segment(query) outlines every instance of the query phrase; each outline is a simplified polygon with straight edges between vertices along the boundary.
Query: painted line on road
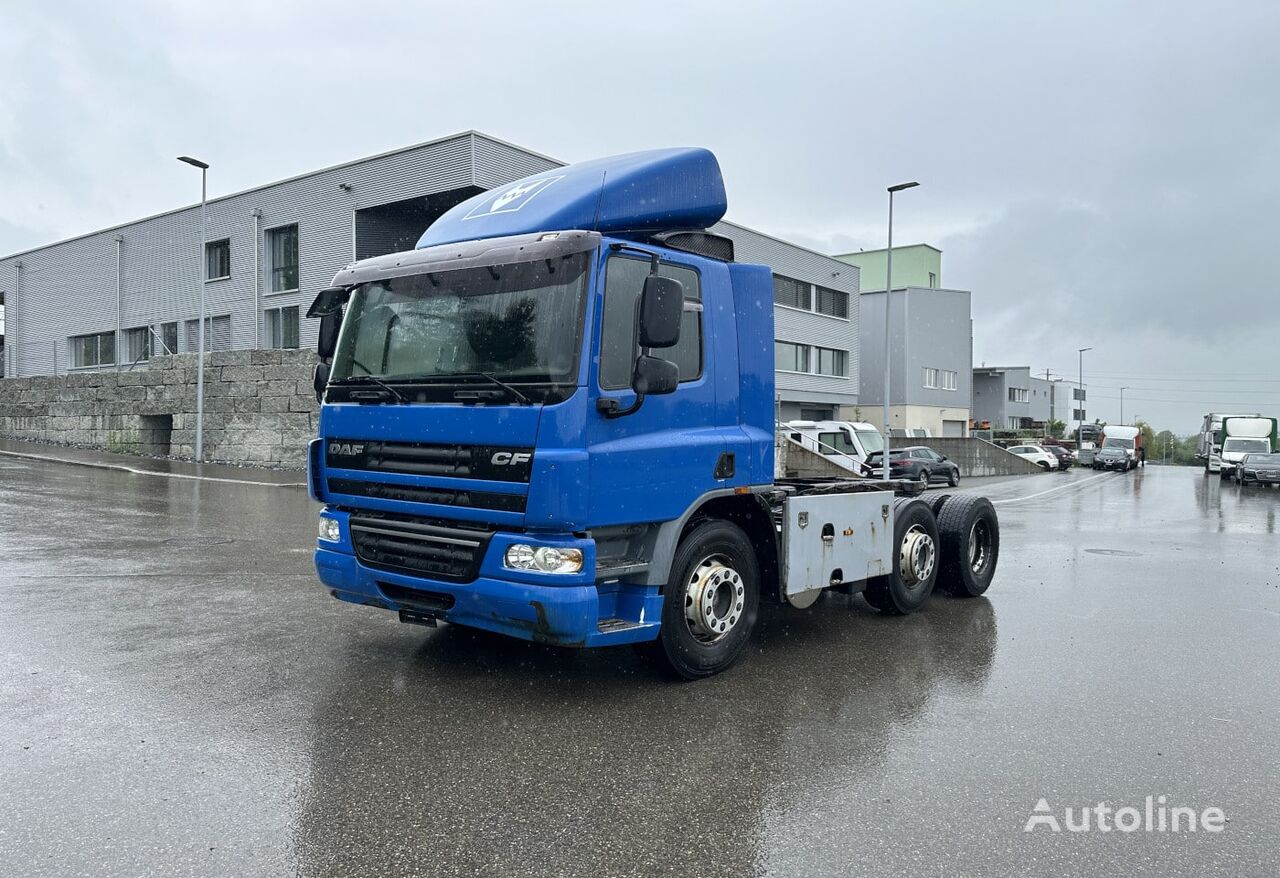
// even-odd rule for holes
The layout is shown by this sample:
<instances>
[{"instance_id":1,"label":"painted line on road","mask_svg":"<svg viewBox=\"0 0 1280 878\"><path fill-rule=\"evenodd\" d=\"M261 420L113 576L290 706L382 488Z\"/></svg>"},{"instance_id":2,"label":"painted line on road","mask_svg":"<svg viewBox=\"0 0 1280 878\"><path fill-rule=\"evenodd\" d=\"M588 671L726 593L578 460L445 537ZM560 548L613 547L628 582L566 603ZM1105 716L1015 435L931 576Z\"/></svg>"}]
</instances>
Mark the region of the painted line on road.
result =
<instances>
[{"instance_id":1,"label":"painted line on road","mask_svg":"<svg viewBox=\"0 0 1280 878\"><path fill-rule=\"evenodd\" d=\"M132 474L154 476L168 478L269 487L305 488L307 483L282 483L177 473L160 472L137 468L122 464L77 460L60 457L4 450L0 450L0 454L18 458L127 472Z\"/></svg>"},{"instance_id":2,"label":"painted line on road","mask_svg":"<svg viewBox=\"0 0 1280 878\"><path fill-rule=\"evenodd\" d=\"M1060 491L1085 485L1114 474L1106 472L1084 479L1057 486L1047 490L1022 497L989 501L994 505L1015 503L1038 498Z\"/></svg>"}]
</instances>

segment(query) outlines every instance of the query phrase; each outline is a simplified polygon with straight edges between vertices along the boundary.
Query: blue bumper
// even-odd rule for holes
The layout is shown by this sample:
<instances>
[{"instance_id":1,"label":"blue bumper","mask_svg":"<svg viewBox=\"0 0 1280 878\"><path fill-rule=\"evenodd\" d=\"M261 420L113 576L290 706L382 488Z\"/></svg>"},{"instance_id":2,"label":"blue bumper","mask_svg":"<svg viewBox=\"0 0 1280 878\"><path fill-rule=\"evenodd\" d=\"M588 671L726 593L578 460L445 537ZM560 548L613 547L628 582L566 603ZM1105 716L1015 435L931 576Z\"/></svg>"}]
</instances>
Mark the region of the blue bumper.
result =
<instances>
[{"instance_id":1,"label":"blue bumper","mask_svg":"<svg viewBox=\"0 0 1280 878\"><path fill-rule=\"evenodd\" d=\"M494 534L476 579L467 583L447 582L371 568L360 562L352 551L343 514L325 512L342 521L343 539L335 543L319 541L314 558L319 579L341 600L395 610L421 610L423 604L450 606L430 613L447 621L537 642L566 646L603 646L652 640L657 637L663 600L656 587L594 583L592 573L561 575L508 570L500 562L512 542L582 546L588 571L595 571L594 543L570 536L532 539L526 534ZM410 601L404 589L426 592L423 602Z\"/></svg>"}]
</instances>

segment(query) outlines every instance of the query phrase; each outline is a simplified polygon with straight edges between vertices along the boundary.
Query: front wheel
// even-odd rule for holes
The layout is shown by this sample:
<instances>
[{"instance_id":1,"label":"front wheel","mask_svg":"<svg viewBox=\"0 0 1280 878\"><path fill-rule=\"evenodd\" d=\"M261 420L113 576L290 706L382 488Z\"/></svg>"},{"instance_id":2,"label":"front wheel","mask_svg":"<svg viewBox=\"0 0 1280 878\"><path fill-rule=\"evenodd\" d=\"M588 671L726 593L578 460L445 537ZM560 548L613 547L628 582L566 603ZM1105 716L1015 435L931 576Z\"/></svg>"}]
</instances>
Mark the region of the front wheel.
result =
<instances>
[{"instance_id":1,"label":"front wheel","mask_svg":"<svg viewBox=\"0 0 1280 878\"><path fill-rule=\"evenodd\" d=\"M1043 461L1038 461L1038 466L1045 471L1048 472L1050 469L1049 465Z\"/></svg>"},{"instance_id":2,"label":"front wheel","mask_svg":"<svg viewBox=\"0 0 1280 878\"><path fill-rule=\"evenodd\" d=\"M759 571L754 549L741 529L725 521L711 520L699 524L684 537L677 550L672 567L672 577L666 588L659 639L649 647L655 656L683 679L697 679L713 675L729 667L739 656L746 644L756 621L759 596Z\"/></svg>"},{"instance_id":3,"label":"front wheel","mask_svg":"<svg viewBox=\"0 0 1280 878\"><path fill-rule=\"evenodd\" d=\"M948 486L954 488L958 486L960 478L959 470L956 468L950 472L948 479Z\"/></svg>"}]
</instances>

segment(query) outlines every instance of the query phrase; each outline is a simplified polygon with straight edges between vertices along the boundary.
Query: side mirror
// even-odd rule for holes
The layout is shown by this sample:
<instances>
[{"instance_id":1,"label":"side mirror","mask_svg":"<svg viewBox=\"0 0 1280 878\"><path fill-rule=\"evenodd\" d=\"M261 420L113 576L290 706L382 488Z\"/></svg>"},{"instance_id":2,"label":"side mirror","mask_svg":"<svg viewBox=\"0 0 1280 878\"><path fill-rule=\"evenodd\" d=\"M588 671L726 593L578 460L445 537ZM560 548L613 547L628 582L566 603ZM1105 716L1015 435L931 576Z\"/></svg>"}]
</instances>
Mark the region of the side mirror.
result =
<instances>
[{"instance_id":1,"label":"side mirror","mask_svg":"<svg viewBox=\"0 0 1280 878\"><path fill-rule=\"evenodd\" d=\"M668 348L678 344L684 303L683 283L672 278L649 274L645 280L640 300L638 323L639 331L639 345L643 348Z\"/></svg>"},{"instance_id":2,"label":"side mirror","mask_svg":"<svg viewBox=\"0 0 1280 878\"><path fill-rule=\"evenodd\" d=\"M315 366L313 373L313 387L316 399L318 403L323 401L323 396L327 386L330 374L330 366L326 363L320 363Z\"/></svg>"},{"instance_id":3,"label":"side mirror","mask_svg":"<svg viewBox=\"0 0 1280 878\"><path fill-rule=\"evenodd\" d=\"M350 296L350 291L342 288L327 288L320 291L309 308L306 317L311 318L322 317L330 313L341 310Z\"/></svg>"},{"instance_id":4,"label":"side mirror","mask_svg":"<svg viewBox=\"0 0 1280 878\"><path fill-rule=\"evenodd\" d=\"M339 310L325 313L322 317L318 333L317 350L318 355L324 360L330 360L335 352L343 314Z\"/></svg>"},{"instance_id":5,"label":"side mirror","mask_svg":"<svg viewBox=\"0 0 1280 878\"><path fill-rule=\"evenodd\" d=\"M940 455L940 459L943 461L947 461L948 459L949 458L945 455Z\"/></svg>"},{"instance_id":6,"label":"side mirror","mask_svg":"<svg viewBox=\"0 0 1280 878\"><path fill-rule=\"evenodd\" d=\"M652 356L642 355L636 361L633 376L632 387L638 395L657 395L670 394L677 389L679 381L679 367L673 362Z\"/></svg>"}]
</instances>

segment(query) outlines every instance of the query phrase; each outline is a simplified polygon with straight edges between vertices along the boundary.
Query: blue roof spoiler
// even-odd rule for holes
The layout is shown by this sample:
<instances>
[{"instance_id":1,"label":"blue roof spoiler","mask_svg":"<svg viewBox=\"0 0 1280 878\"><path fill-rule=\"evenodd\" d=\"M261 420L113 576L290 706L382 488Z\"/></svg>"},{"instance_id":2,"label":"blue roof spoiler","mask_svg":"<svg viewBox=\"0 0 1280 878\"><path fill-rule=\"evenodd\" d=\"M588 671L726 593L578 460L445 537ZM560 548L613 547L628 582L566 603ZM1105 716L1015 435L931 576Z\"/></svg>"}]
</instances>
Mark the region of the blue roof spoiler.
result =
<instances>
[{"instance_id":1,"label":"blue roof spoiler","mask_svg":"<svg viewBox=\"0 0 1280 878\"><path fill-rule=\"evenodd\" d=\"M656 233L675 230L705 229L722 219L727 207L724 183L717 160L710 151L700 148L674 148L640 152L583 162L536 174L472 197L444 213L421 235L416 248L503 236L567 230L586 230L604 233Z\"/></svg>"}]
</instances>

